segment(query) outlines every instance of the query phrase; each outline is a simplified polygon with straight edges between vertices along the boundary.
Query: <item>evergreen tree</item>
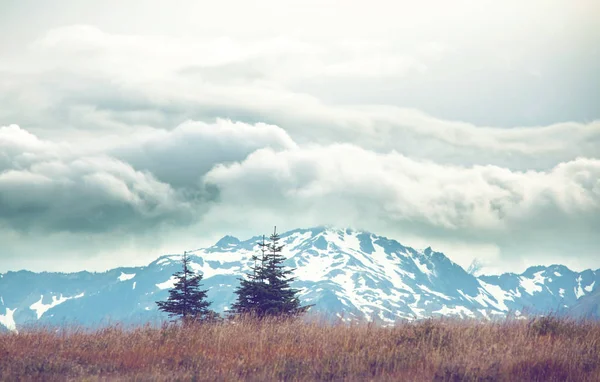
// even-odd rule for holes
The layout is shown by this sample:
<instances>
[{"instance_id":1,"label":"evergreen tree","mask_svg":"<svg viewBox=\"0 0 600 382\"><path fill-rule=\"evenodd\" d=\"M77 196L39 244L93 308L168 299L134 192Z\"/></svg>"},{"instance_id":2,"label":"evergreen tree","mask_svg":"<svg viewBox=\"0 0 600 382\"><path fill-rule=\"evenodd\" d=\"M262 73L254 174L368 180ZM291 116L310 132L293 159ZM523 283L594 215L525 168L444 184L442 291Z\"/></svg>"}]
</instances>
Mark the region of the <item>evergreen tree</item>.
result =
<instances>
[{"instance_id":1,"label":"evergreen tree","mask_svg":"<svg viewBox=\"0 0 600 382\"><path fill-rule=\"evenodd\" d=\"M261 317L283 315L295 315L305 312L311 306L300 306L300 302L297 296L298 290L291 288L290 284L294 279L291 275L295 269L286 269L283 263L286 259L281 253L284 246L279 243L280 239L275 227L274 233L270 237L270 242L265 244L264 235L262 243L258 243L262 254L260 258L253 256L254 266L251 273L240 279L240 285L235 292L238 297L231 309L236 313L251 313Z\"/></svg>"},{"instance_id":2,"label":"evergreen tree","mask_svg":"<svg viewBox=\"0 0 600 382\"><path fill-rule=\"evenodd\" d=\"M265 241L265 237L263 234L262 242L256 243L259 245L261 253L261 258L253 254L252 258L254 265L251 269L251 273L247 274L245 278L240 278L240 284L234 292L237 296L237 300L232 306L232 311L235 313L246 313L260 315L261 311L260 304L265 293L266 285L262 276L262 269L266 261L266 253L268 245Z\"/></svg>"},{"instance_id":3,"label":"evergreen tree","mask_svg":"<svg viewBox=\"0 0 600 382\"><path fill-rule=\"evenodd\" d=\"M266 284L266 292L262 300L261 306L263 314L268 315L296 315L305 312L311 306L300 306L300 302L297 296L300 290L294 289L290 285L295 279L292 275L295 269L289 269L283 265L286 259L281 253L284 245L280 244L280 237L275 228L273 233L270 237L270 242L267 247L268 253L265 265L262 269L261 278L265 280Z\"/></svg>"},{"instance_id":4,"label":"evergreen tree","mask_svg":"<svg viewBox=\"0 0 600 382\"><path fill-rule=\"evenodd\" d=\"M173 288L169 290L169 298L165 301L158 301L156 302L160 310L168 313L170 317L183 319L184 324L196 320L204 320L216 318L217 314L213 311L209 309L211 302L207 301L207 290L200 290L202 278L202 274L195 274L189 266L190 260L185 251L182 258L182 271L178 271L173 275L177 279Z\"/></svg>"}]
</instances>

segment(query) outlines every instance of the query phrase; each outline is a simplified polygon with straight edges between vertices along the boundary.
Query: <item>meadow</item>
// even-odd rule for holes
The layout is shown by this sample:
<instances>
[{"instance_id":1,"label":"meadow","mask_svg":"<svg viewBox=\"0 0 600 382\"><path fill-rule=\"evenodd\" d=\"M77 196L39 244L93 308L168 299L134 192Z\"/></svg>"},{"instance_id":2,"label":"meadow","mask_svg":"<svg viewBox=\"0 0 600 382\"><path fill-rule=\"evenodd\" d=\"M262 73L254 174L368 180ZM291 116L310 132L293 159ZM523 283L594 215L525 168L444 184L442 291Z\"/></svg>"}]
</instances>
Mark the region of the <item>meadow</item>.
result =
<instances>
[{"instance_id":1,"label":"meadow","mask_svg":"<svg viewBox=\"0 0 600 382\"><path fill-rule=\"evenodd\" d=\"M144 326L125 328L117 325L96 330L73 328L58 331L47 328L29 328L16 333L0 334L0 380L84 380L89 381L118 380L273 381L368 381L372 380L395 381L600 381L600 322L576 322L549 317L533 320L509 320L489 322L442 319L397 324L388 328L371 323L335 324L293 319L275 319L261 320L246 318L230 321L185 325L165 324L161 327Z\"/></svg>"}]
</instances>

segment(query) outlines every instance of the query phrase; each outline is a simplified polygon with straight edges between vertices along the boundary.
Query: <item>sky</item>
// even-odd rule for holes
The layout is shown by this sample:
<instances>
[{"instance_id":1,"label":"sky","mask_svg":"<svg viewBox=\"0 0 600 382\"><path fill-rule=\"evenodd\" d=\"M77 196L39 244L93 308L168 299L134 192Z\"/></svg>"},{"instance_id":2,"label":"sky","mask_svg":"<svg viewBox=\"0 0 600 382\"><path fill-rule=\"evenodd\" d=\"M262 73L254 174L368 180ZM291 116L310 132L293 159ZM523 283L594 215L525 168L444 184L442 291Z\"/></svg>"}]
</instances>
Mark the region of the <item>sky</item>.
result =
<instances>
[{"instance_id":1,"label":"sky","mask_svg":"<svg viewBox=\"0 0 600 382\"><path fill-rule=\"evenodd\" d=\"M160 255L211 245L225 234L246 238L268 232L276 224L280 231L325 225L369 231L417 248L433 247L464 267L477 258L485 273L520 272L530 265L564 264L575 270L600 268L600 27L600 1L588 0L331 1L114 1L20 1L0 1L0 272L23 269L38 271L101 271L119 266L145 265Z\"/></svg>"}]
</instances>

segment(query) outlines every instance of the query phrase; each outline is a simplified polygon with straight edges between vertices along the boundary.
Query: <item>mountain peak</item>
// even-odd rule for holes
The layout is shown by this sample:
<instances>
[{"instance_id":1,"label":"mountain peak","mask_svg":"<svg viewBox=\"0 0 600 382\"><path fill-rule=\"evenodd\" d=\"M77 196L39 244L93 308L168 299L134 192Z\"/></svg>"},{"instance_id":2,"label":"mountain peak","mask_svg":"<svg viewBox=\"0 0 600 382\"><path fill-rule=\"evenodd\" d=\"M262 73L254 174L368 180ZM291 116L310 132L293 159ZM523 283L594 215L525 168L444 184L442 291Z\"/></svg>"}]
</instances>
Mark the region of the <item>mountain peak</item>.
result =
<instances>
[{"instance_id":1,"label":"mountain peak","mask_svg":"<svg viewBox=\"0 0 600 382\"><path fill-rule=\"evenodd\" d=\"M600 273L592 271L574 272L560 265L530 267L524 274L511 273L495 276L471 275L443 254L429 247L419 250L404 246L397 241L362 230L324 226L296 229L281 233L281 244L285 245L286 265L295 268L293 287L301 290L300 299L305 303L314 304L314 312L352 319L379 320L390 323L405 319L409 320L444 315L488 319L504 317L510 312L546 313L560 307L562 311L576 305L576 311L586 315L597 307ZM17 328L29 322L60 325L66 317L87 325L96 325L106 316L126 322L143 322L160 318L155 301L164 300L173 284L173 272L180 268L181 253L160 257L148 266L120 268L101 273L82 272L74 274L18 272L9 272L0 278L0 327ZM253 264L252 255L257 253L262 235L242 240L227 234L214 245L194 252L190 266L194 271L203 275L203 283L216 311L225 312L235 299L234 291L242 275L250 271ZM40 315L40 308L48 312Z\"/></svg>"},{"instance_id":2,"label":"mountain peak","mask_svg":"<svg viewBox=\"0 0 600 382\"><path fill-rule=\"evenodd\" d=\"M239 244L241 240L233 236L227 235L223 237L215 244L215 247L219 247L221 248Z\"/></svg>"},{"instance_id":3,"label":"mountain peak","mask_svg":"<svg viewBox=\"0 0 600 382\"><path fill-rule=\"evenodd\" d=\"M546 272L550 271L563 273L567 273L571 274L575 272L563 265L557 264L553 264L548 266L540 265L531 266L526 269L521 275L529 276L533 275L539 272Z\"/></svg>"}]
</instances>

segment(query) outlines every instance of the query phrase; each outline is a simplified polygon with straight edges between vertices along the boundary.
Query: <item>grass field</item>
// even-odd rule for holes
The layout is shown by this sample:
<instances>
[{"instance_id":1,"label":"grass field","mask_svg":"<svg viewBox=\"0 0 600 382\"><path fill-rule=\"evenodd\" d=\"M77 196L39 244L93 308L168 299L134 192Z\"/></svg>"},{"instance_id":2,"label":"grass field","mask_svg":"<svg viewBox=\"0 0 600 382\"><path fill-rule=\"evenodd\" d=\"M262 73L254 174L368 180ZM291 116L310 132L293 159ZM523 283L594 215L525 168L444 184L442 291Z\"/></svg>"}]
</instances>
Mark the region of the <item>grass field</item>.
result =
<instances>
[{"instance_id":1,"label":"grass field","mask_svg":"<svg viewBox=\"0 0 600 382\"><path fill-rule=\"evenodd\" d=\"M547 318L534 321L514 320L493 323L453 320L431 320L385 328L372 324L336 325L287 320L260 321L248 319L231 322L177 326L125 328L112 327L94 331L79 329L57 332L46 329L32 329L0 336L0 380L216 380L229 381L244 380L259 381L282 380L290 381L335 380L361 381L376 380L415 381L600 381L600 322L573 322Z\"/></svg>"}]
</instances>

